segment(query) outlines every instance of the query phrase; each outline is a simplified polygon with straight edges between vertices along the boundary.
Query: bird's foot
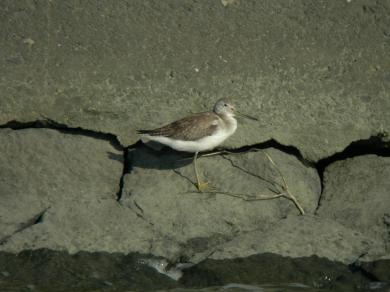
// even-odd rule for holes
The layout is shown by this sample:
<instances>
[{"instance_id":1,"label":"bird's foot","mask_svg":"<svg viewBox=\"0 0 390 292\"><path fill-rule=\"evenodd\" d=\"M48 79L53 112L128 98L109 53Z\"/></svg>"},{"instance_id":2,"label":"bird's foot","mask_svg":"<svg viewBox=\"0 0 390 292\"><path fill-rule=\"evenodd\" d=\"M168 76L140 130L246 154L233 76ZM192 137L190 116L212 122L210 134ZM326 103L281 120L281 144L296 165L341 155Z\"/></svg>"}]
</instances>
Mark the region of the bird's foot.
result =
<instances>
[{"instance_id":1,"label":"bird's foot","mask_svg":"<svg viewBox=\"0 0 390 292\"><path fill-rule=\"evenodd\" d=\"M216 189L215 188L211 186L208 182L200 182L195 184L199 191L202 192L212 191Z\"/></svg>"}]
</instances>

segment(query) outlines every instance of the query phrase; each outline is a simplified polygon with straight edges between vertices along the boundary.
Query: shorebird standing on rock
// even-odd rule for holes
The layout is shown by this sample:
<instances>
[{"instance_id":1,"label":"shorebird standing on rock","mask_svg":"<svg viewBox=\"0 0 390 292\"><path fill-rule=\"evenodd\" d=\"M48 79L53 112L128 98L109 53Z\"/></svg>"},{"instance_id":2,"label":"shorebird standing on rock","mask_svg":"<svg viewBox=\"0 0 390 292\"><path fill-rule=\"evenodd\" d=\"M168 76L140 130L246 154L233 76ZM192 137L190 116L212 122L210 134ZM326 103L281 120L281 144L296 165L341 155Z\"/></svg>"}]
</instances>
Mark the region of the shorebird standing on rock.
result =
<instances>
[{"instance_id":1,"label":"shorebird standing on rock","mask_svg":"<svg viewBox=\"0 0 390 292\"><path fill-rule=\"evenodd\" d=\"M228 99L224 98L217 101L214 106L212 111L198 113L181 119L159 128L151 130L139 130L138 132L141 136L144 142L151 140L168 146L176 150L181 151L195 153L193 160L198 190L202 192L208 189L208 182L200 182L196 160L199 152L211 150L220 144L233 134L237 128L237 122L235 118L235 113L251 119L256 119L238 112L235 108L232 102Z\"/></svg>"}]
</instances>

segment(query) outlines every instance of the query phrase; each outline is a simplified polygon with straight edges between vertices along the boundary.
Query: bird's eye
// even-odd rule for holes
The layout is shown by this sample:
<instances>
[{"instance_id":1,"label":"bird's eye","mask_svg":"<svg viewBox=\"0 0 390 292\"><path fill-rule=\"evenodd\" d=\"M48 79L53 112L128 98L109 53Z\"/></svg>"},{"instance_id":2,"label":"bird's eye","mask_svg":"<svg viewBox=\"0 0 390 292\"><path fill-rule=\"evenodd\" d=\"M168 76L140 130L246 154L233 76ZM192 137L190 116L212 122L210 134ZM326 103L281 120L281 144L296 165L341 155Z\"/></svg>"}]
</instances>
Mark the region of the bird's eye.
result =
<instances>
[{"instance_id":1,"label":"bird's eye","mask_svg":"<svg viewBox=\"0 0 390 292\"><path fill-rule=\"evenodd\" d=\"M227 105L225 102L224 106L226 107Z\"/></svg>"}]
</instances>

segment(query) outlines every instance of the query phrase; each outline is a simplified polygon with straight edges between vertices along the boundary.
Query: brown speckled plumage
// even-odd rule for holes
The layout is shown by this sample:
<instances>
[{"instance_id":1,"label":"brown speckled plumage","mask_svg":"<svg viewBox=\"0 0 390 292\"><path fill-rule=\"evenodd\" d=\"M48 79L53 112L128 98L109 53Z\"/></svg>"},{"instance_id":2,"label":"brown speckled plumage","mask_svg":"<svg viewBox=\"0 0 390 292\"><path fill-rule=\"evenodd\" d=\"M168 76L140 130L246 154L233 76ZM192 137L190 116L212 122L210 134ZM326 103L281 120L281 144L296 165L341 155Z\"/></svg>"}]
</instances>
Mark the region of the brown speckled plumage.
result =
<instances>
[{"instance_id":1,"label":"brown speckled plumage","mask_svg":"<svg viewBox=\"0 0 390 292\"><path fill-rule=\"evenodd\" d=\"M198 113L181 119L159 128L151 130L139 130L138 132L141 134L146 134L152 136L159 136L168 137L174 139L186 141L194 141L213 134L217 130L219 117L216 113L212 112L206 112L202 113Z\"/></svg>"}]
</instances>

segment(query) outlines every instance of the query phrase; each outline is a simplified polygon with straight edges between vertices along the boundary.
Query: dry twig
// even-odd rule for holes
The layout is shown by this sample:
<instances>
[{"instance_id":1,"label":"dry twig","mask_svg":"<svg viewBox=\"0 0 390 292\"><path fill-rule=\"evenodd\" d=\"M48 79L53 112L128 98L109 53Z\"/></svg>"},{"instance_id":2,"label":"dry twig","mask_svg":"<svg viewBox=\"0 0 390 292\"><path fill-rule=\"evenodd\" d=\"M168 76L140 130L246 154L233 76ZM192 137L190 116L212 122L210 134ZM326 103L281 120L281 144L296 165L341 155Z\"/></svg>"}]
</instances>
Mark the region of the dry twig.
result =
<instances>
[{"instance_id":1,"label":"dry twig","mask_svg":"<svg viewBox=\"0 0 390 292\"><path fill-rule=\"evenodd\" d=\"M215 191L205 192L210 193L221 194L234 197L239 198L246 201L269 200L278 198L283 197L293 202L301 214L302 215L306 214L304 210L297 200L295 196L291 193L288 187L287 183L283 174L271 157L271 156L264 151L263 150L264 154L276 170L281 178L283 183L283 185L275 181L273 183L274 185L279 187L282 191L277 193L272 190L276 194L271 196L261 195L252 195L232 193L226 192ZM233 152L228 150L223 150L217 151L201 155L201 157L205 157L218 155L229 154L242 154L242 152L238 153ZM251 148L244 153L255 151L259 151L261 149L255 148Z\"/></svg>"},{"instance_id":2,"label":"dry twig","mask_svg":"<svg viewBox=\"0 0 390 292\"><path fill-rule=\"evenodd\" d=\"M278 185L282 188L283 192L281 195L282 196L292 201L298 209L302 215L306 214L293 194L289 191L287 183L283 175L283 174L277 166L276 164L270 156L270 155L265 152L264 153L267 158L271 163L277 171L282 179L283 183L283 185L276 183L274 183Z\"/></svg>"},{"instance_id":3,"label":"dry twig","mask_svg":"<svg viewBox=\"0 0 390 292\"><path fill-rule=\"evenodd\" d=\"M263 195L252 195L236 193L227 192L219 191L208 191L203 193L210 194L219 194L241 199L245 201L251 201L268 200L275 199L280 197L284 197L285 195L280 193L273 195L269 196ZM193 191L195 192L193 193L199 193L197 192Z\"/></svg>"},{"instance_id":4,"label":"dry twig","mask_svg":"<svg viewBox=\"0 0 390 292\"><path fill-rule=\"evenodd\" d=\"M205 192L207 193L220 194L242 199L242 200L247 201L269 200L278 198L283 197L293 202L301 214L301 216L305 214L304 210L297 200L295 196L291 193L288 187L287 183L283 174L271 157L271 156L264 151L264 154L276 170L281 178L283 185L275 181L273 183L274 185L279 187L283 191L274 192L276 191L270 190L276 194L270 196L262 195L251 195L235 193L216 191ZM233 154L235 153L225 150L209 153L201 156L204 157L224 154ZM253 149L250 149L249 151L253 151ZM258 150L260 149L255 149Z\"/></svg>"}]
</instances>

